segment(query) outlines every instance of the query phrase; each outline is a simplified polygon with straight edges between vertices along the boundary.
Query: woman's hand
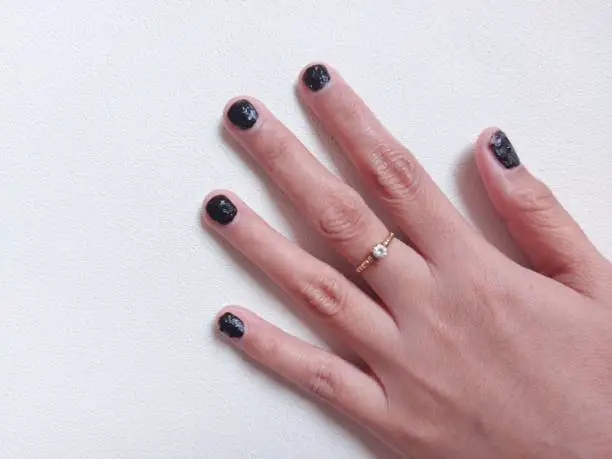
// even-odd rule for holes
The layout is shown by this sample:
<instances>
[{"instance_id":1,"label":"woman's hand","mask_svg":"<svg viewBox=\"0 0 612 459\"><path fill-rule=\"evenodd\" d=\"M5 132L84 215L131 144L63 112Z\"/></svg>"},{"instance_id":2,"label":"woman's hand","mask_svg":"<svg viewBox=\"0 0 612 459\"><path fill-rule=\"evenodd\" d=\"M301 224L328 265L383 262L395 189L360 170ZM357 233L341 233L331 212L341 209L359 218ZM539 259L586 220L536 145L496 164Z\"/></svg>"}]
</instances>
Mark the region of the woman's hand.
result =
<instances>
[{"instance_id":1,"label":"woman's hand","mask_svg":"<svg viewBox=\"0 0 612 459\"><path fill-rule=\"evenodd\" d=\"M535 179L521 163L508 138L496 128L485 129L475 144L476 162L491 200L533 268L521 267L494 248L459 214L411 154L392 137L337 72L320 64L305 69L298 84L300 96L354 164L371 194L384 205L409 241L391 240L387 256L372 262L361 274L381 299L374 300L335 270L274 231L240 199L228 191L218 191L206 198L204 220L286 290L300 307L309 310L326 329L352 347L367 365L365 371L332 354L289 335L245 309L228 306L218 316L219 329L251 357L339 409L405 455L429 458L612 458L612 269L544 184ZM260 101L250 98L230 101L223 117L228 131L261 165L324 239L357 268L390 231L356 192L323 167Z\"/></svg>"}]
</instances>

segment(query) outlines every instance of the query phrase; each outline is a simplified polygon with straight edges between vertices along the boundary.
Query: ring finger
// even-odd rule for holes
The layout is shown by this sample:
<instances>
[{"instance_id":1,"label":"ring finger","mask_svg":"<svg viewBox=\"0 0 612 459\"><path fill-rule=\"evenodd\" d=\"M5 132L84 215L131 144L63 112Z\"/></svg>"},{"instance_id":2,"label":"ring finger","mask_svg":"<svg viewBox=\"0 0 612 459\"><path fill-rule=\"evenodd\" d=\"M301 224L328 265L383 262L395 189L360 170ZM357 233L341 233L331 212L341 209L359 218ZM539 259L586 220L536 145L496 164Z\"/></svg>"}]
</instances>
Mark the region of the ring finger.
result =
<instances>
[{"instance_id":1,"label":"ring finger","mask_svg":"<svg viewBox=\"0 0 612 459\"><path fill-rule=\"evenodd\" d=\"M320 163L289 130L260 102L255 99L238 98L231 101L226 107L224 120L227 130L259 163L282 190L286 193L315 229L356 267L370 252L375 244L385 239L388 234L387 228L366 204L357 192L339 179ZM425 261L411 248L400 241L394 241L385 260L370 267L363 273L366 280L384 300L396 291L397 281L396 272L402 272L402 281L422 281L428 271Z\"/></svg>"},{"instance_id":2,"label":"ring finger","mask_svg":"<svg viewBox=\"0 0 612 459\"><path fill-rule=\"evenodd\" d=\"M390 350L396 347L398 334L397 326L387 311L376 306L367 295L330 266L312 256L274 230L250 208L232 193L216 191L206 199L204 222L214 229L258 266L302 307L312 314L329 332L337 335L353 348L368 363L381 361Z\"/></svg>"}]
</instances>

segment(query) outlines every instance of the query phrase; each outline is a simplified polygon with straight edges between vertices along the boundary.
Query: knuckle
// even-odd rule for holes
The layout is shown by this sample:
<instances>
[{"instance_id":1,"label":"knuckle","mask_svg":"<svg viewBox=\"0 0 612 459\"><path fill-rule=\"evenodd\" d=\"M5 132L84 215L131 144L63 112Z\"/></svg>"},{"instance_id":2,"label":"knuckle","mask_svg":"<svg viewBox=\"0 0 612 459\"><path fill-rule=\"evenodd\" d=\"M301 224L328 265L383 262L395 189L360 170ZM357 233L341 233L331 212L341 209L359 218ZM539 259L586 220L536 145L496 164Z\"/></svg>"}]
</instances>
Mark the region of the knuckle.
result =
<instances>
[{"instance_id":1,"label":"knuckle","mask_svg":"<svg viewBox=\"0 0 612 459\"><path fill-rule=\"evenodd\" d=\"M267 336L266 335L265 339L260 339L254 347L258 360L270 362L274 362L279 360L279 354L281 350L281 343L278 338Z\"/></svg>"},{"instance_id":2,"label":"knuckle","mask_svg":"<svg viewBox=\"0 0 612 459\"><path fill-rule=\"evenodd\" d=\"M373 182L384 199L391 201L399 201L412 200L416 198L420 191L421 178L415 159L411 157L403 147L399 146L393 146L383 142L378 142L369 154L369 160Z\"/></svg>"},{"instance_id":3,"label":"knuckle","mask_svg":"<svg viewBox=\"0 0 612 459\"><path fill-rule=\"evenodd\" d=\"M511 190L508 197L511 205L514 210L525 214L534 214L545 215L549 213L558 206L558 202L552 192L547 186L540 182L537 182L528 186L520 186Z\"/></svg>"},{"instance_id":4,"label":"knuckle","mask_svg":"<svg viewBox=\"0 0 612 459\"><path fill-rule=\"evenodd\" d=\"M265 148L263 153L266 166L269 172L273 173L281 169L284 159L290 157L293 151L294 146L289 136L277 134L269 143L272 148Z\"/></svg>"},{"instance_id":5,"label":"knuckle","mask_svg":"<svg viewBox=\"0 0 612 459\"><path fill-rule=\"evenodd\" d=\"M337 315L345 308L346 302L346 292L338 279L333 276L327 275L321 275L304 283L300 289L300 295L307 304L310 310L319 316L326 318L332 318Z\"/></svg>"},{"instance_id":6,"label":"knuckle","mask_svg":"<svg viewBox=\"0 0 612 459\"><path fill-rule=\"evenodd\" d=\"M364 111L362 106L354 98L344 97L342 103L342 112L348 126L359 126L363 125Z\"/></svg>"},{"instance_id":7,"label":"knuckle","mask_svg":"<svg viewBox=\"0 0 612 459\"><path fill-rule=\"evenodd\" d=\"M337 400L340 392L342 383L340 374L331 363L323 361L316 364L310 373L310 377L307 383L308 390L317 396L328 401Z\"/></svg>"},{"instance_id":8,"label":"knuckle","mask_svg":"<svg viewBox=\"0 0 612 459\"><path fill-rule=\"evenodd\" d=\"M359 234L363 232L367 225L366 218L366 206L362 198L355 192L351 190L347 192L344 190L338 191L331 191L328 195L329 197L324 204L324 206L318 217L318 226L321 232L329 239L336 242L349 242L355 239Z\"/></svg>"},{"instance_id":9,"label":"knuckle","mask_svg":"<svg viewBox=\"0 0 612 459\"><path fill-rule=\"evenodd\" d=\"M335 108L336 113L341 114L340 120L344 126L350 130L363 125L362 121L364 112L363 103L360 104L358 99L351 97L350 89L340 86L337 91L331 92L328 94L330 107L331 106Z\"/></svg>"}]
</instances>

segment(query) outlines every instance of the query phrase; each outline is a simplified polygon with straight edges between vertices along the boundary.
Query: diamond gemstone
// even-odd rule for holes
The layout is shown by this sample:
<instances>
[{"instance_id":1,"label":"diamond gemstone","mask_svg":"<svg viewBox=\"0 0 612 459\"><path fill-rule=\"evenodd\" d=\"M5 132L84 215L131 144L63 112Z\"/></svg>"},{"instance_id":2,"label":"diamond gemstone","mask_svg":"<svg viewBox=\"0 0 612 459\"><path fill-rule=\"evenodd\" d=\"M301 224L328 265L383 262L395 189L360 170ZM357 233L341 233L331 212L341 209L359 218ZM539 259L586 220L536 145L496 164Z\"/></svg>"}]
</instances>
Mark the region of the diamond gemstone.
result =
<instances>
[{"instance_id":1,"label":"diamond gemstone","mask_svg":"<svg viewBox=\"0 0 612 459\"><path fill-rule=\"evenodd\" d=\"M377 244L372 250L372 256L376 259L378 260L383 258L387 256L388 252L388 248L386 247L382 244Z\"/></svg>"}]
</instances>

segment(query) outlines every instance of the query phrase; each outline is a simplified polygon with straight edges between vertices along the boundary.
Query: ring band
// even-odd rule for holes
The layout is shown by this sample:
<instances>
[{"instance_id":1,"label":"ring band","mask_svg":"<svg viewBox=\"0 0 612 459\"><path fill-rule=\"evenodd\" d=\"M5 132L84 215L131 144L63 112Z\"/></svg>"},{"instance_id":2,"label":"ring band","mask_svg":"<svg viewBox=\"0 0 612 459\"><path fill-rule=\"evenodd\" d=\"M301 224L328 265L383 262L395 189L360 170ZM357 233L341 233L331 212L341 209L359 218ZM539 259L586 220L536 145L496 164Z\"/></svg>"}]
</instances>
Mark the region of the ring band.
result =
<instances>
[{"instance_id":1,"label":"ring band","mask_svg":"<svg viewBox=\"0 0 612 459\"><path fill-rule=\"evenodd\" d=\"M357 273L361 273L371 266L371 265L380 260L384 258L388 255L388 248L391 242L395 236L393 232L390 232L386 238L381 242L375 245L370 252L357 267L356 270Z\"/></svg>"}]
</instances>

